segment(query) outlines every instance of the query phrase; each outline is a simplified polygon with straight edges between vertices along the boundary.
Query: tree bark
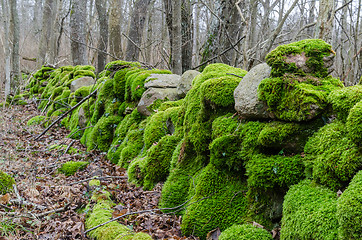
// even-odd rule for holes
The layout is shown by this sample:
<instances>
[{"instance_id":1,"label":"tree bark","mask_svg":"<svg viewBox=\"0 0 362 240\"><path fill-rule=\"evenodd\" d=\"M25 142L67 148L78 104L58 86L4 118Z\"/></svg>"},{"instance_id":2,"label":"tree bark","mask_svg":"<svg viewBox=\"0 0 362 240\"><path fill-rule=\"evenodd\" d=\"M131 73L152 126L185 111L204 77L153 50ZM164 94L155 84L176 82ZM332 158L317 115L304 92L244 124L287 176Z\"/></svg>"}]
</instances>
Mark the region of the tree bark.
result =
<instances>
[{"instance_id":1,"label":"tree bark","mask_svg":"<svg viewBox=\"0 0 362 240\"><path fill-rule=\"evenodd\" d=\"M9 9L8 4L6 0L1 0L1 4L3 16L4 34L4 43L3 48L4 46L5 60L5 100L10 93L10 86L11 82L10 78L11 68L11 55L10 51L9 34L9 17L8 19L9 14L8 9Z\"/></svg>"},{"instance_id":2,"label":"tree bark","mask_svg":"<svg viewBox=\"0 0 362 240\"><path fill-rule=\"evenodd\" d=\"M328 43L332 43L333 22L335 13L334 8L335 10L335 1L333 0L320 0L319 3L319 15L318 15L316 27L315 32L315 38L317 38L322 39Z\"/></svg>"},{"instance_id":3,"label":"tree bark","mask_svg":"<svg viewBox=\"0 0 362 240\"><path fill-rule=\"evenodd\" d=\"M97 10L98 15L99 27L100 29L98 41L98 53L97 72L101 72L104 68L106 64L107 56L106 51L107 53L108 37L108 21L105 6L106 5L104 0L96 0L95 2Z\"/></svg>"},{"instance_id":4,"label":"tree bark","mask_svg":"<svg viewBox=\"0 0 362 240\"><path fill-rule=\"evenodd\" d=\"M117 59L118 59L122 58L123 53L122 52L121 29L120 23L121 15L121 10L122 6L120 0L111 0L109 19L109 50L112 55L117 57ZM111 58L113 59L111 60L117 60L115 59Z\"/></svg>"},{"instance_id":5,"label":"tree bark","mask_svg":"<svg viewBox=\"0 0 362 240\"><path fill-rule=\"evenodd\" d=\"M54 8L54 2L57 0L46 0L44 6L42 24L41 30L42 28L41 34L38 51L37 64L38 69L40 67L47 62L46 59L47 52L50 46L48 44L50 41L53 27L51 23L53 22L53 17L55 13Z\"/></svg>"},{"instance_id":6,"label":"tree bark","mask_svg":"<svg viewBox=\"0 0 362 240\"><path fill-rule=\"evenodd\" d=\"M146 14L145 14L149 4L150 4L151 0L138 0L135 4L131 18L130 28L129 33L126 54L126 60L131 61L138 61L140 52L141 51L140 47L141 41L145 20Z\"/></svg>"},{"instance_id":7,"label":"tree bark","mask_svg":"<svg viewBox=\"0 0 362 240\"><path fill-rule=\"evenodd\" d=\"M182 12L181 7L181 0L173 0L172 3L172 9L173 9L172 13L173 36L172 43L173 47L172 52L172 59L173 65L172 63L173 68L172 70L174 74L178 74L181 75L182 73L182 32L181 23L182 19L181 12Z\"/></svg>"},{"instance_id":8,"label":"tree bark","mask_svg":"<svg viewBox=\"0 0 362 240\"><path fill-rule=\"evenodd\" d=\"M70 22L71 32L71 53L72 57L73 65L85 65L88 63L87 58L86 34L85 28L86 22L86 0L74 0L72 4L71 18Z\"/></svg>"},{"instance_id":9,"label":"tree bark","mask_svg":"<svg viewBox=\"0 0 362 240\"><path fill-rule=\"evenodd\" d=\"M20 84L21 75L20 72L20 61L19 50L20 32L20 28L19 17L17 7L17 0L10 0L10 16L11 14L10 23L10 32L12 44L12 50L11 63L12 67L11 74L11 91L15 93L19 90L18 88Z\"/></svg>"},{"instance_id":10,"label":"tree bark","mask_svg":"<svg viewBox=\"0 0 362 240\"><path fill-rule=\"evenodd\" d=\"M190 0L182 0L182 8L181 15L182 13L181 20L182 24L181 28L182 32L182 72L184 72L190 69L191 69L192 61L192 50L193 46L192 45L192 32L193 28L192 23L192 19L191 4Z\"/></svg>"}]
</instances>

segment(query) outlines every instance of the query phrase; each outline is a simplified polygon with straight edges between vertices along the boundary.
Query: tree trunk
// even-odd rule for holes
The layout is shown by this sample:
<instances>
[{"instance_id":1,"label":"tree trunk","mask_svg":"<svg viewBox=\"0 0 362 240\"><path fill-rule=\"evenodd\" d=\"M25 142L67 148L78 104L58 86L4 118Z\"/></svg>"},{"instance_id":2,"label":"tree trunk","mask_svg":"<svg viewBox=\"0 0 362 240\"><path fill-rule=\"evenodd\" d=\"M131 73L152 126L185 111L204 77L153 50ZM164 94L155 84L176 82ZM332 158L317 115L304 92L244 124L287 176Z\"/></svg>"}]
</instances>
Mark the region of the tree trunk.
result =
<instances>
[{"instance_id":1,"label":"tree trunk","mask_svg":"<svg viewBox=\"0 0 362 240\"><path fill-rule=\"evenodd\" d=\"M85 65L88 63L87 58L86 34L85 28L86 22L86 0L77 0L72 2L72 7L70 24L71 30L71 53L72 57L73 65Z\"/></svg>"},{"instance_id":2,"label":"tree trunk","mask_svg":"<svg viewBox=\"0 0 362 240\"><path fill-rule=\"evenodd\" d=\"M172 13L173 36L172 43L173 47L172 54L173 69L172 70L174 74L182 75L182 32L181 23L182 19L181 12L181 1L183 0L175 0L173 1L172 2L172 9L173 9Z\"/></svg>"},{"instance_id":3,"label":"tree trunk","mask_svg":"<svg viewBox=\"0 0 362 240\"><path fill-rule=\"evenodd\" d=\"M11 57L9 39L9 17L8 19L9 14L8 9L9 9L7 0L1 0L1 4L3 16L4 32L4 43L3 48L4 46L5 60L5 100L10 93L10 86L11 82L10 78L11 68Z\"/></svg>"},{"instance_id":4,"label":"tree trunk","mask_svg":"<svg viewBox=\"0 0 362 240\"><path fill-rule=\"evenodd\" d=\"M98 57L97 72L101 72L104 68L106 64L107 56L106 51L107 53L108 37L108 21L105 6L106 5L104 0L96 0L95 2L97 10L99 23L100 33L99 31L98 48Z\"/></svg>"},{"instance_id":5,"label":"tree trunk","mask_svg":"<svg viewBox=\"0 0 362 240\"><path fill-rule=\"evenodd\" d=\"M192 23L192 19L191 4L190 0L182 0L182 13L181 11L182 17L181 16L182 22L182 28L181 26L182 32L182 72L184 72L190 69L191 69L192 61L192 30L193 28Z\"/></svg>"},{"instance_id":6,"label":"tree trunk","mask_svg":"<svg viewBox=\"0 0 362 240\"><path fill-rule=\"evenodd\" d=\"M138 61L140 52L140 47L143 30L145 21L146 13L149 4L150 4L151 0L138 0L135 4L131 18L130 29L128 39L126 54L126 60L131 61Z\"/></svg>"},{"instance_id":7,"label":"tree trunk","mask_svg":"<svg viewBox=\"0 0 362 240\"><path fill-rule=\"evenodd\" d=\"M20 71L20 64L19 47L20 33L20 29L19 18L17 8L17 0L10 0L10 16L11 14L10 23L10 32L12 44L12 50L11 63L12 67L11 74L11 90L15 93L19 91L18 86L19 88L21 76Z\"/></svg>"},{"instance_id":8,"label":"tree trunk","mask_svg":"<svg viewBox=\"0 0 362 240\"><path fill-rule=\"evenodd\" d=\"M121 10L122 6L120 0L111 0L110 12L109 19L109 50L112 55L116 57L116 59L111 58L114 60L122 58L123 53L122 52L121 31L120 21L121 17Z\"/></svg>"},{"instance_id":9,"label":"tree trunk","mask_svg":"<svg viewBox=\"0 0 362 240\"><path fill-rule=\"evenodd\" d=\"M42 65L46 63L46 58L47 52L50 46L48 44L51 38L52 31L52 27L53 17L55 13L54 4L55 0L46 0L44 6L42 23L41 32L41 36L39 44L37 62L37 66L38 68Z\"/></svg>"},{"instance_id":10,"label":"tree trunk","mask_svg":"<svg viewBox=\"0 0 362 240\"><path fill-rule=\"evenodd\" d=\"M335 6L335 1L333 0L320 0L319 3L319 11L315 32L315 38L317 38L322 39L328 43L332 42L333 23L335 12L334 10Z\"/></svg>"}]
</instances>

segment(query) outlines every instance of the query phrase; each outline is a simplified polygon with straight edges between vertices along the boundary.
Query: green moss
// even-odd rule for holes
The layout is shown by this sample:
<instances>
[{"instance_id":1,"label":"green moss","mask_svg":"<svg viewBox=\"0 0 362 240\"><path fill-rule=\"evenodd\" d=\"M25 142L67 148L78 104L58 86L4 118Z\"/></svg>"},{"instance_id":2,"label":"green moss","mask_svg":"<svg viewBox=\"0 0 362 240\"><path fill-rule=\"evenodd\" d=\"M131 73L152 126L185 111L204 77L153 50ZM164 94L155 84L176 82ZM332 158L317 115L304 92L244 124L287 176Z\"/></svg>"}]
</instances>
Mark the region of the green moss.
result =
<instances>
[{"instance_id":1,"label":"green moss","mask_svg":"<svg viewBox=\"0 0 362 240\"><path fill-rule=\"evenodd\" d=\"M145 144L146 149L149 149L152 145L157 143L161 138L169 133L169 132L166 125L163 120L164 120L164 112L159 112L153 115L152 115L146 126L143 139Z\"/></svg>"},{"instance_id":2,"label":"green moss","mask_svg":"<svg viewBox=\"0 0 362 240\"><path fill-rule=\"evenodd\" d=\"M248 177L248 186L251 191L257 191L261 192L265 191L269 189L278 189L287 190L289 186L295 184L304 179L304 165L301 156L297 155L292 157L288 157L277 155L267 156L262 154L258 154L253 156L251 160L247 162L246 167L246 174Z\"/></svg>"},{"instance_id":3,"label":"green moss","mask_svg":"<svg viewBox=\"0 0 362 240\"><path fill-rule=\"evenodd\" d=\"M152 237L149 235L145 233L141 232L138 232L140 233L136 233L133 237L132 240L152 240ZM118 239L117 237L116 239Z\"/></svg>"},{"instance_id":4,"label":"green moss","mask_svg":"<svg viewBox=\"0 0 362 240\"><path fill-rule=\"evenodd\" d=\"M339 239L362 239L362 194L362 169L354 177L348 187L343 193L337 201L337 216L339 224Z\"/></svg>"},{"instance_id":5,"label":"green moss","mask_svg":"<svg viewBox=\"0 0 362 240\"><path fill-rule=\"evenodd\" d=\"M242 79L237 77L231 76L224 76L226 77L214 78L206 81L202 84L200 88L201 98L204 104L210 105L213 110L219 107L228 107L233 108L235 103L233 94L235 89L238 85L241 80ZM242 76L243 76L247 73L245 72Z\"/></svg>"},{"instance_id":6,"label":"green moss","mask_svg":"<svg viewBox=\"0 0 362 240\"><path fill-rule=\"evenodd\" d=\"M305 180L298 184L291 187L285 197L283 205L283 214L281 230L281 240L307 239L320 240L332 240L337 239L338 227L338 223L336 215L336 193L333 192L323 187L315 186L308 180Z\"/></svg>"},{"instance_id":7,"label":"green moss","mask_svg":"<svg viewBox=\"0 0 362 240\"><path fill-rule=\"evenodd\" d=\"M337 121L323 127L309 139L305 146L305 161L307 173L307 176L313 176L314 181L327 186L334 190L337 190L349 184L348 183L356 173L356 172L362 168L362 155L355 143L349 138L344 123Z\"/></svg>"},{"instance_id":8,"label":"green moss","mask_svg":"<svg viewBox=\"0 0 362 240\"><path fill-rule=\"evenodd\" d=\"M265 123L257 121L252 121L244 123L241 127L240 134L240 136L241 140L242 138L242 143L240 153L241 157L243 158L245 162L251 159L253 155L257 154L261 152L261 147L259 143L258 142L258 137L263 129L265 125Z\"/></svg>"},{"instance_id":9,"label":"green moss","mask_svg":"<svg viewBox=\"0 0 362 240\"><path fill-rule=\"evenodd\" d=\"M142 185L145 174L144 172L146 163L145 157L137 157L139 158L135 158L129 165L128 170L127 168L128 177L128 181L137 185Z\"/></svg>"},{"instance_id":10,"label":"green moss","mask_svg":"<svg viewBox=\"0 0 362 240\"><path fill-rule=\"evenodd\" d=\"M223 116L217 118L213 121L212 126L212 139L215 139L221 136L228 134L232 134L237 132L238 128L241 124L238 120L237 117L233 117L233 114L230 113Z\"/></svg>"},{"instance_id":11,"label":"green moss","mask_svg":"<svg viewBox=\"0 0 362 240\"><path fill-rule=\"evenodd\" d=\"M205 167L197 178L195 182L193 203L188 206L184 215L181 227L183 234L188 235L194 235L198 236L202 239L206 238L207 233L217 227L222 231L236 223L242 223L247 209L247 203L243 193L246 190L245 185L240 178L219 170L215 168L211 163L206 168Z\"/></svg>"},{"instance_id":12,"label":"green moss","mask_svg":"<svg viewBox=\"0 0 362 240\"><path fill-rule=\"evenodd\" d=\"M347 118L350 110L355 104L362 100L362 85L354 85L356 86L347 87L337 90L331 92L328 97L328 100L332 105L334 112L336 112L339 119L345 122Z\"/></svg>"},{"instance_id":13,"label":"green moss","mask_svg":"<svg viewBox=\"0 0 362 240\"><path fill-rule=\"evenodd\" d=\"M13 184L15 184L15 180L11 176L4 172L0 170L0 194L5 194L13 190Z\"/></svg>"},{"instance_id":14,"label":"green moss","mask_svg":"<svg viewBox=\"0 0 362 240\"><path fill-rule=\"evenodd\" d=\"M122 101L124 100L125 91L126 85L126 80L125 76L128 71L139 69L135 67L131 67L131 65L122 65L123 68L119 70L118 70L114 76L114 91L118 98Z\"/></svg>"},{"instance_id":15,"label":"green moss","mask_svg":"<svg viewBox=\"0 0 362 240\"><path fill-rule=\"evenodd\" d=\"M58 169L59 172L63 173L67 176L70 176L75 174L78 170L82 170L86 168L86 167L89 163L90 162L79 161L81 162L70 161L63 164L62 164L61 168Z\"/></svg>"},{"instance_id":16,"label":"green moss","mask_svg":"<svg viewBox=\"0 0 362 240\"><path fill-rule=\"evenodd\" d=\"M361 146L362 140L362 100L361 100L351 109L346 122L346 125L349 136L358 146Z\"/></svg>"},{"instance_id":17,"label":"green moss","mask_svg":"<svg viewBox=\"0 0 362 240\"><path fill-rule=\"evenodd\" d=\"M93 71L87 70L76 70L73 74L75 80L77 76L78 78L81 77L87 76L91 77L95 79L96 77Z\"/></svg>"},{"instance_id":18,"label":"green moss","mask_svg":"<svg viewBox=\"0 0 362 240\"><path fill-rule=\"evenodd\" d=\"M326 57L332 54L335 54L332 49L331 46L322 40L318 39L306 39L301 41L279 46L268 54L266 57L266 61L268 65L272 67L271 74L274 77L281 77L286 73L290 73L299 75L304 76L306 73L301 69L296 66L295 63L287 63L287 57L296 55L304 53L307 58L306 64L311 70L314 76L323 78L328 75L328 69L324 65L323 57Z\"/></svg>"},{"instance_id":19,"label":"green moss","mask_svg":"<svg viewBox=\"0 0 362 240\"><path fill-rule=\"evenodd\" d=\"M34 125L38 125L42 123L43 123L46 118L46 116L36 116L28 120L27 125L30 126Z\"/></svg>"},{"instance_id":20,"label":"green moss","mask_svg":"<svg viewBox=\"0 0 362 240\"><path fill-rule=\"evenodd\" d=\"M242 225L234 225L228 228L224 231L223 231L219 237L219 240L228 240L232 239L245 240L271 240L273 239L271 234L266 230L261 228L256 227L250 224L244 224Z\"/></svg>"},{"instance_id":21,"label":"green moss","mask_svg":"<svg viewBox=\"0 0 362 240\"><path fill-rule=\"evenodd\" d=\"M258 137L258 141L262 146L272 148L280 151L285 150L292 153L298 153L303 151L305 143L312 134L317 130L324 125L323 119L318 119L312 122L300 123L292 123L275 121L266 124Z\"/></svg>"},{"instance_id":22,"label":"green moss","mask_svg":"<svg viewBox=\"0 0 362 240\"><path fill-rule=\"evenodd\" d=\"M120 60L118 60L110 62L105 66L105 70L114 71L116 71L125 67L125 66L130 67L136 67L140 68L141 66L141 64L137 62L128 62Z\"/></svg>"},{"instance_id":23,"label":"green moss","mask_svg":"<svg viewBox=\"0 0 362 240\"><path fill-rule=\"evenodd\" d=\"M102 117L96 124L92 130L90 134L89 139L87 139L87 146L89 150L94 149L96 148L100 150L100 151L107 152L112 142L113 138L113 134L117 126L121 120L121 118L117 116L110 116L108 117Z\"/></svg>"},{"instance_id":24,"label":"green moss","mask_svg":"<svg viewBox=\"0 0 362 240\"><path fill-rule=\"evenodd\" d=\"M73 71L83 70L90 71L94 72L95 71L95 67L90 65L78 65L73 68L69 68L68 70L73 69Z\"/></svg>"},{"instance_id":25,"label":"green moss","mask_svg":"<svg viewBox=\"0 0 362 240\"><path fill-rule=\"evenodd\" d=\"M178 136L172 135L169 135L162 137L158 143L150 148L147 154L146 161L145 173L144 184L144 189L152 189L156 183L161 181L165 181L169 173L170 164L173 152L177 145L180 140Z\"/></svg>"},{"instance_id":26,"label":"green moss","mask_svg":"<svg viewBox=\"0 0 362 240\"><path fill-rule=\"evenodd\" d=\"M323 79L319 79L311 77L303 77L303 78L293 75L284 75L286 76L275 78L269 78L262 80L258 88L258 98L263 101L265 101L268 107L268 110L274 114L276 118L286 121L307 121L321 114L328 106L327 96L332 91L340 88L343 86L340 80L331 77L327 77Z\"/></svg>"}]
</instances>

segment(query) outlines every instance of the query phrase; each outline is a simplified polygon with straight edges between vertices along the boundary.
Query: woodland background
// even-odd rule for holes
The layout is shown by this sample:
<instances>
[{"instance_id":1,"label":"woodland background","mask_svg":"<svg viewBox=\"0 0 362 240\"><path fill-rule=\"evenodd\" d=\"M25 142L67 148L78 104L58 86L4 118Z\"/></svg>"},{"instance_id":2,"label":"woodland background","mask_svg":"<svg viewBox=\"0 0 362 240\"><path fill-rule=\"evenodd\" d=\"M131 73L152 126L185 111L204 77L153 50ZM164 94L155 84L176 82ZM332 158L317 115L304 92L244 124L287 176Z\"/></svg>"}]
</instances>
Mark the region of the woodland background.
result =
<instances>
[{"instance_id":1,"label":"woodland background","mask_svg":"<svg viewBox=\"0 0 362 240\"><path fill-rule=\"evenodd\" d=\"M307 38L321 38L331 44L336 53L334 76L338 77L348 86L356 84L362 74L362 31L361 0L206 0L41 0L1 0L0 57L0 89L7 94L16 91L22 82L20 72L28 74L46 63L57 67L67 65L94 65L101 71L107 62L118 59L140 62L146 66L169 69L178 74L190 69L202 69L207 63L220 62L248 70L263 61L266 54L278 45Z\"/></svg>"}]
</instances>

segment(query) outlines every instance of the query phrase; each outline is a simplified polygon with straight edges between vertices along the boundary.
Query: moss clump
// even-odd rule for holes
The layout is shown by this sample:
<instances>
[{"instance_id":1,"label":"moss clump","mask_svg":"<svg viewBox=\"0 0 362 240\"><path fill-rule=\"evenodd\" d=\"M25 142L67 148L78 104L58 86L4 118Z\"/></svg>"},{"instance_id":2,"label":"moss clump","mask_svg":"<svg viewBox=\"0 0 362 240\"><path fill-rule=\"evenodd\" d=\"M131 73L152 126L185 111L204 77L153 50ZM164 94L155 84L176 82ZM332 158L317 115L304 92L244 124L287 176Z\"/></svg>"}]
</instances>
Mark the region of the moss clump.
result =
<instances>
[{"instance_id":1,"label":"moss clump","mask_svg":"<svg viewBox=\"0 0 362 240\"><path fill-rule=\"evenodd\" d=\"M333 111L337 113L337 117L342 121L346 121L347 118L350 110L355 104L362 100L362 85L354 85L356 86L347 87L337 90L331 92L328 97L328 101L332 104Z\"/></svg>"},{"instance_id":2,"label":"moss clump","mask_svg":"<svg viewBox=\"0 0 362 240\"><path fill-rule=\"evenodd\" d=\"M87 70L76 70L73 74L75 80L78 76L78 78L81 77L87 76L91 77L95 79L96 77L93 71Z\"/></svg>"},{"instance_id":3,"label":"moss clump","mask_svg":"<svg viewBox=\"0 0 362 240\"><path fill-rule=\"evenodd\" d=\"M288 157L277 155L268 156L260 154L258 155L254 155L251 160L247 162L246 167L246 174L248 177L248 186L251 191L256 191L263 192L269 189L281 189L285 191L289 188L288 187L301 181L304 177L304 165L301 156L297 155L292 157Z\"/></svg>"},{"instance_id":4,"label":"moss clump","mask_svg":"<svg viewBox=\"0 0 362 240\"><path fill-rule=\"evenodd\" d=\"M4 172L0 170L0 194L5 194L13 190L13 184L15 184L15 180L11 176Z\"/></svg>"},{"instance_id":5,"label":"moss clump","mask_svg":"<svg viewBox=\"0 0 362 240\"><path fill-rule=\"evenodd\" d=\"M100 186L101 182L100 184L100 180L94 179L88 182L90 183L88 184L90 187L93 186Z\"/></svg>"},{"instance_id":6,"label":"moss clump","mask_svg":"<svg viewBox=\"0 0 362 240\"><path fill-rule=\"evenodd\" d=\"M362 168L362 155L357 146L348 136L345 125L341 121L337 121L323 127L309 139L305 146L305 161L307 173L308 176L313 178L316 182L327 186L334 190L337 190L348 185L349 182L356 173L356 172Z\"/></svg>"},{"instance_id":7,"label":"moss clump","mask_svg":"<svg viewBox=\"0 0 362 240\"><path fill-rule=\"evenodd\" d=\"M29 126L38 125L44 122L46 118L46 116L36 116L28 120L27 125Z\"/></svg>"},{"instance_id":8,"label":"moss clump","mask_svg":"<svg viewBox=\"0 0 362 240\"><path fill-rule=\"evenodd\" d=\"M287 57L298 55L305 55L306 59L306 65L311 71L314 76L323 78L328 75L328 69L324 66L324 62L323 58L335 54L332 49L331 46L322 40L318 39L306 39L301 41L279 46L268 54L266 57L266 61L268 65L272 67L271 74L274 77L281 77L286 73L290 73L299 75L303 76L308 73L305 72L294 63L288 62Z\"/></svg>"},{"instance_id":9,"label":"moss clump","mask_svg":"<svg viewBox=\"0 0 362 240\"><path fill-rule=\"evenodd\" d=\"M348 187L343 193L337 201L337 216L339 224L339 239L362 239L362 193L362 169L354 177L350 183Z\"/></svg>"},{"instance_id":10,"label":"moss clump","mask_svg":"<svg viewBox=\"0 0 362 240\"><path fill-rule=\"evenodd\" d=\"M89 150L94 149L96 148L100 150L100 151L107 152L112 142L113 138L113 134L118 125L121 120L121 118L117 116L110 116L108 117L102 117L96 124L92 130L89 135L89 137L87 140L87 146Z\"/></svg>"},{"instance_id":11,"label":"moss clump","mask_svg":"<svg viewBox=\"0 0 362 240\"><path fill-rule=\"evenodd\" d=\"M243 193L246 189L245 185L240 178L217 169L211 164L203 169L199 176L196 177L195 186L190 186L193 190L191 191L190 196L194 195L192 200L194 203L188 206L184 215L181 227L183 234L188 235L194 235L198 236L202 239L206 237L207 233L217 227L222 231L226 229L235 223L242 223L247 209L247 203Z\"/></svg>"},{"instance_id":12,"label":"moss clump","mask_svg":"<svg viewBox=\"0 0 362 240\"><path fill-rule=\"evenodd\" d=\"M200 90L202 100L204 104L209 105L214 109L221 107L233 107L234 103L235 103L233 94L235 89L241 81L241 78L230 76L223 77L211 79L202 83ZM247 73L244 71L243 76Z\"/></svg>"},{"instance_id":13,"label":"moss clump","mask_svg":"<svg viewBox=\"0 0 362 240\"><path fill-rule=\"evenodd\" d=\"M178 136L172 135L169 135L162 137L158 143L150 148L147 154L146 161L145 175L144 182L144 189L152 189L157 182L161 181L165 181L169 173L170 164L173 152L177 145L180 140Z\"/></svg>"},{"instance_id":14,"label":"moss clump","mask_svg":"<svg viewBox=\"0 0 362 240\"><path fill-rule=\"evenodd\" d=\"M66 175L66 176L70 176L75 174L78 170L82 170L86 168L86 167L89 163L90 162L79 161L81 162L70 161L63 164L62 164L61 168L58 169L58 171Z\"/></svg>"},{"instance_id":15,"label":"moss clump","mask_svg":"<svg viewBox=\"0 0 362 240\"><path fill-rule=\"evenodd\" d=\"M242 225L234 225L228 228L224 231L223 231L219 237L219 240L228 240L232 239L245 240L271 240L273 239L271 234L266 230L261 228L258 228L250 224L244 224Z\"/></svg>"},{"instance_id":16,"label":"moss clump","mask_svg":"<svg viewBox=\"0 0 362 240\"><path fill-rule=\"evenodd\" d=\"M124 100L125 91L126 85L126 79L125 77L127 72L138 69L138 67L134 66L134 64L126 62L124 62L123 65L118 65L119 70L115 73L114 78L114 91L118 98L122 101Z\"/></svg>"},{"instance_id":17,"label":"moss clump","mask_svg":"<svg viewBox=\"0 0 362 240\"><path fill-rule=\"evenodd\" d=\"M129 165L128 170L127 168L128 177L128 181L137 185L142 185L145 174L144 172L146 163L145 157L137 157L139 158L135 158Z\"/></svg>"},{"instance_id":18,"label":"moss clump","mask_svg":"<svg viewBox=\"0 0 362 240\"><path fill-rule=\"evenodd\" d=\"M303 151L305 143L308 139L318 128L323 127L324 123L322 119L318 119L312 122L302 123L296 123L275 121L266 124L266 125L260 133L258 137L258 141L262 146L274 149L278 151L282 151L285 150L291 153L298 153Z\"/></svg>"},{"instance_id":19,"label":"moss clump","mask_svg":"<svg viewBox=\"0 0 362 240\"><path fill-rule=\"evenodd\" d=\"M258 88L258 98L266 103L269 108L267 109L274 114L276 118L285 121L307 121L321 114L325 110L328 105L327 96L332 91L343 87L341 81L332 77L328 77L321 79L306 76L302 78L295 75L286 75L282 77L263 79Z\"/></svg>"},{"instance_id":20,"label":"moss clump","mask_svg":"<svg viewBox=\"0 0 362 240\"><path fill-rule=\"evenodd\" d=\"M292 186L284 198L283 209L283 214L281 230L281 240L307 239L322 240L332 240L337 239L338 229L338 223L336 215L336 194L332 191L326 188L313 185L309 180L305 180L296 185Z\"/></svg>"},{"instance_id":21,"label":"moss clump","mask_svg":"<svg viewBox=\"0 0 362 240\"><path fill-rule=\"evenodd\" d=\"M351 109L346 122L346 125L349 136L358 146L361 146L362 140L362 100L359 102Z\"/></svg>"}]
</instances>

